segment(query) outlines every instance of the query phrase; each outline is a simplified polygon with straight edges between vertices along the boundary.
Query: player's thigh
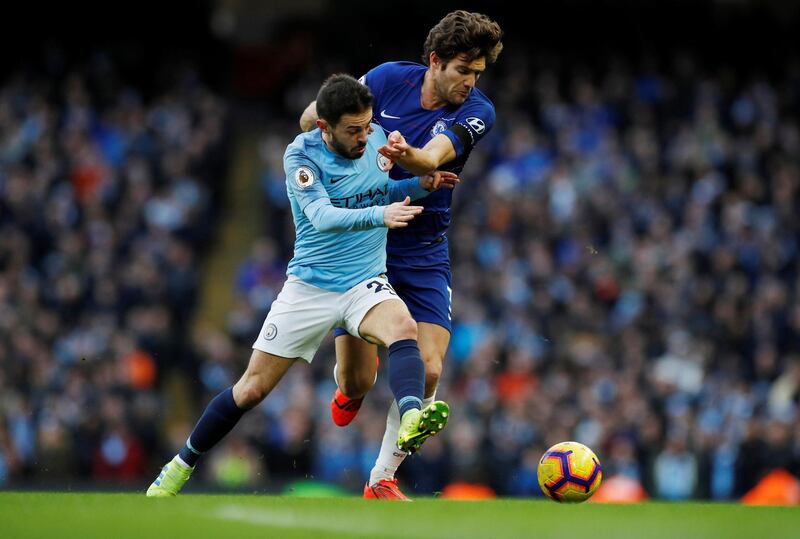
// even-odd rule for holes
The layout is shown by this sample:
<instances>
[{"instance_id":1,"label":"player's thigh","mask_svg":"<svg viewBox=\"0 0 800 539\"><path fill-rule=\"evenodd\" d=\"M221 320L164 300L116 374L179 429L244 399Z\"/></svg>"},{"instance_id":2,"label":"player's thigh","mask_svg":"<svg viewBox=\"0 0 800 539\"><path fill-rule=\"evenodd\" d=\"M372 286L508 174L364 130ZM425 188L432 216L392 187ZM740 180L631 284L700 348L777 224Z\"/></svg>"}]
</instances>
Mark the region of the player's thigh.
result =
<instances>
[{"instance_id":1,"label":"player's thigh","mask_svg":"<svg viewBox=\"0 0 800 539\"><path fill-rule=\"evenodd\" d=\"M365 280L344 293L347 298L343 319L344 326L351 335L357 335L372 343L384 345L400 338L416 338L416 326L407 308L389 283L385 276L379 276L372 279Z\"/></svg>"},{"instance_id":2,"label":"player's thigh","mask_svg":"<svg viewBox=\"0 0 800 539\"><path fill-rule=\"evenodd\" d=\"M310 363L324 338L337 323L341 308L342 294L323 290L303 282L298 279L290 277L274 302L263 324L261 332L253 345L254 349L283 358L301 358Z\"/></svg>"},{"instance_id":3,"label":"player's thigh","mask_svg":"<svg viewBox=\"0 0 800 539\"><path fill-rule=\"evenodd\" d=\"M350 376L359 373L369 378L370 374L374 374L377 370L376 360L377 354L377 346L357 337L352 336L348 333L344 333L336 336L335 341L337 368L339 376Z\"/></svg>"},{"instance_id":4,"label":"player's thigh","mask_svg":"<svg viewBox=\"0 0 800 539\"><path fill-rule=\"evenodd\" d=\"M285 358L254 349L251 355L246 371L233 387L233 397L238 407L248 409L256 405L273 390L296 360L298 358Z\"/></svg>"},{"instance_id":5,"label":"player's thigh","mask_svg":"<svg viewBox=\"0 0 800 539\"><path fill-rule=\"evenodd\" d=\"M400 298L404 301L412 316L417 323L423 322L439 326L448 332L452 331L451 314L452 295L451 282L451 274L448 264L421 268L407 268L400 265L390 266L390 278Z\"/></svg>"},{"instance_id":6,"label":"player's thigh","mask_svg":"<svg viewBox=\"0 0 800 539\"><path fill-rule=\"evenodd\" d=\"M399 298L385 300L370 309L359 325L358 331L362 338L382 345L387 346L398 340L409 339L416 340L417 336L416 324L405 305Z\"/></svg>"}]
</instances>

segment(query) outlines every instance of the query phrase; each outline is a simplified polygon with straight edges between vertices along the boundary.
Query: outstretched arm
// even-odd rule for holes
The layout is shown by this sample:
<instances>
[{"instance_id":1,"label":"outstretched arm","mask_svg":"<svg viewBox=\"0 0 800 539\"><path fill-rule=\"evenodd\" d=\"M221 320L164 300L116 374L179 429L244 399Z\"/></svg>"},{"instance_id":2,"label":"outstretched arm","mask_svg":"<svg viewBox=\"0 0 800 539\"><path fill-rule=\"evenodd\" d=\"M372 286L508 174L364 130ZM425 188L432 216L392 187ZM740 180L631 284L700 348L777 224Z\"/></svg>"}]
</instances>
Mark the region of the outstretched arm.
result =
<instances>
[{"instance_id":1,"label":"outstretched arm","mask_svg":"<svg viewBox=\"0 0 800 539\"><path fill-rule=\"evenodd\" d=\"M401 200L407 196L413 200L417 200L425 197L429 194L441 188L453 189L460 181L457 175L453 173L445 171L435 171L429 174L402 180L389 181L389 200Z\"/></svg>"},{"instance_id":2,"label":"outstretched arm","mask_svg":"<svg viewBox=\"0 0 800 539\"><path fill-rule=\"evenodd\" d=\"M409 145L397 130L388 135L388 143L379 149L380 153L389 158L413 174L422 175L428 174L456 157L456 151L451 141L447 136L440 134L431 139L423 148L416 148Z\"/></svg>"},{"instance_id":3,"label":"outstretched arm","mask_svg":"<svg viewBox=\"0 0 800 539\"><path fill-rule=\"evenodd\" d=\"M387 206L380 206L358 209L350 209L334 207L327 198L320 198L309 204L303 210L314 228L321 232L342 232L363 230L382 227L393 228L402 228L407 226L409 221L422 212L422 206L410 206L411 199L407 196L402 202L396 202Z\"/></svg>"}]
</instances>

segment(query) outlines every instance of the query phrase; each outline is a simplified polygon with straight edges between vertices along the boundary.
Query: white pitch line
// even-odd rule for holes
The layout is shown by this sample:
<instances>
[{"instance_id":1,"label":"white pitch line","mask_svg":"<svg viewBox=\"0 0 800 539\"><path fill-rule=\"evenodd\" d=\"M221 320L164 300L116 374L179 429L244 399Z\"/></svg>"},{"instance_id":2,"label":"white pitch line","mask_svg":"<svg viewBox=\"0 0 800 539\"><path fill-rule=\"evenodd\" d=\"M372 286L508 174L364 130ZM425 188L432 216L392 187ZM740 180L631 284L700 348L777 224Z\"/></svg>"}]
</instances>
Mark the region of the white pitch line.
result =
<instances>
[{"instance_id":1,"label":"white pitch line","mask_svg":"<svg viewBox=\"0 0 800 539\"><path fill-rule=\"evenodd\" d=\"M225 505L216 510L214 515L222 519L242 522L259 525L293 529L301 529L313 531L322 531L342 533L349 536L384 537L395 537L398 536L373 523L367 522L346 522L339 520L331 520L319 515L301 514L295 511L289 511L273 509L244 507L237 505Z\"/></svg>"}]
</instances>

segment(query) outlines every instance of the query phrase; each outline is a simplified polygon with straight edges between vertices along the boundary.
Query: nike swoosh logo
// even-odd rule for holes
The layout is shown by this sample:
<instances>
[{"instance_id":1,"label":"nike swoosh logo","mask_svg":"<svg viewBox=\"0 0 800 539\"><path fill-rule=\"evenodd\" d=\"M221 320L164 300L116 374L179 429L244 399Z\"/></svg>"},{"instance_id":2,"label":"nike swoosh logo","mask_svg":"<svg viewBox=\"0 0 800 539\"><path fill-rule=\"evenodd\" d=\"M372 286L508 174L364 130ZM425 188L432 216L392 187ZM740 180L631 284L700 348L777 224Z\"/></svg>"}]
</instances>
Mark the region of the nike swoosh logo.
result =
<instances>
[{"instance_id":1,"label":"nike swoosh logo","mask_svg":"<svg viewBox=\"0 0 800 539\"><path fill-rule=\"evenodd\" d=\"M401 119L401 117L387 114L386 113L385 109L380 112L380 116L383 118L390 119Z\"/></svg>"},{"instance_id":2,"label":"nike swoosh logo","mask_svg":"<svg viewBox=\"0 0 800 539\"><path fill-rule=\"evenodd\" d=\"M344 177L332 178L330 180L330 184L332 185L346 178L348 176L342 176Z\"/></svg>"}]
</instances>

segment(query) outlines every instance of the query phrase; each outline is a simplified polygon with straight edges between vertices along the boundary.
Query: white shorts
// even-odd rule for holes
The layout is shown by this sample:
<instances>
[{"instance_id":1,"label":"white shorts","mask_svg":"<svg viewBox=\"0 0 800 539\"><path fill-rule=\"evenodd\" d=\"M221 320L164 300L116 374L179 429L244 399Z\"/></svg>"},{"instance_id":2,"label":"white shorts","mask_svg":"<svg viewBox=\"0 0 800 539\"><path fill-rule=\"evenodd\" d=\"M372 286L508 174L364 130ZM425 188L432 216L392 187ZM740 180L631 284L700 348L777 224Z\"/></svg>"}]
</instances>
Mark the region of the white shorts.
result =
<instances>
[{"instance_id":1,"label":"white shorts","mask_svg":"<svg viewBox=\"0 0 800 539\"><path fill-rule=\"evenodd\" d=\"M289 276L282 289L272 305L253 348L267 353L286 358L301 358L310 363L325 336L335 327L344 327L352 335L359 335L358 329L363 319L371 308L384 301L392 299L401 301L385 276L381 275L364 281L344 292L334 292L322 289L306 283L294 276Z\"/></svg>"}]
</instances>

